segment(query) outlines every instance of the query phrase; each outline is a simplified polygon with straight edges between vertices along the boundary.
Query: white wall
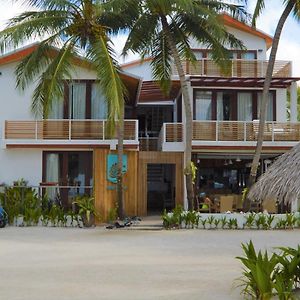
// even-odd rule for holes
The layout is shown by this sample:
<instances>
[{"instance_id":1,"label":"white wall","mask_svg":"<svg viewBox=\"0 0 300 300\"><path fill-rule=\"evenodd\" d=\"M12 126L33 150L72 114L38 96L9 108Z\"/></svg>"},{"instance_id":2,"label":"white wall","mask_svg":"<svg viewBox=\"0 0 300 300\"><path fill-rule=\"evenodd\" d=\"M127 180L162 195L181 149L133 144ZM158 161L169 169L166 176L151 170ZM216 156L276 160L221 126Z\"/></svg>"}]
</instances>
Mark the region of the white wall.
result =
<instances>
[{"instance_id":1,"label":"white wall","mask_svg":"<svg viewBox=\"0 0 300 300\"><path fill-rule=\"evenodd\" d=\"M140 77L143 78L144 81L149 81L153 80L152 75L151 65L149 64L152 62L147 61L140 64L139 64L132 66L127 67L123 67L123 70L127 72Z\"/></svg>"},{"instance_id":2,"label":"white wall","mask_svg":"<svg viewBox=\"0 0 300 300\"><path fill-rule=\"evenodd\" d=\"M12 184L13 182L22 178L28 181L29 185L39 185L40 182L42 182L42 150L38 149L0 149L0 183Z\"/></svg>"},{"instance_id":3,"label":"white wall","mask_svg":"<svg viewBox=\"0 0 300 300\"><path fill-rule=\"evenodd\" d=\"M266 58L266 44L264 39L254 35L238 30L233 28L227 27L228 32L232 33L236 38L243 42L244 46L249 50L257 50L261 49L263 51L258 51L257 54L257 59L261 60L265 60ZM207 47L206 45L199 43L194 39L191 39L190 42L191 48L198 49L206 49Z\"/></svg>"}]
</instances>

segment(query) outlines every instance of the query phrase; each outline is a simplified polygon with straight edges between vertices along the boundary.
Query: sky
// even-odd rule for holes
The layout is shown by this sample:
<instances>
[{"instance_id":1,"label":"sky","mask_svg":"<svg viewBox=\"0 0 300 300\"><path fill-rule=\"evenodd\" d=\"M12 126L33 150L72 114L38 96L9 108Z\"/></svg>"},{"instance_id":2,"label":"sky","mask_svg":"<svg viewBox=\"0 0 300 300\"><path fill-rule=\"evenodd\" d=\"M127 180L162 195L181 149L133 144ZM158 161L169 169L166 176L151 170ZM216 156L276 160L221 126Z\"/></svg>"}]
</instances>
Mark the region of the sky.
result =
<instances>
[{"instance_id":1,"label":"sky","mask_svg":"<svg viewBox=\"0 0 300 300\"><path fill-rule=\"evenodd\" d=\"M289 60L293 61L293 75L299 77L300 77L300 24L294 18L290 16L283 30L278 52L277 57L278 60ZM266 7L264 12L257 21L257 28L273 36L277 22L283 9L282 4L283 0L265 0ZM28 9L14 0L0 0L0 28L3 28L8 19L25 10ZM120 35L114 39L115 48L118 53L120 53L126 39L126 35ZM256 0L248 0L248 12L253 12L255 6ZM125 60L128 61L137 58L136 56L131 55ZM124 60L120 58L120 62L124 62Z\"/></svg>"}]
</instances>

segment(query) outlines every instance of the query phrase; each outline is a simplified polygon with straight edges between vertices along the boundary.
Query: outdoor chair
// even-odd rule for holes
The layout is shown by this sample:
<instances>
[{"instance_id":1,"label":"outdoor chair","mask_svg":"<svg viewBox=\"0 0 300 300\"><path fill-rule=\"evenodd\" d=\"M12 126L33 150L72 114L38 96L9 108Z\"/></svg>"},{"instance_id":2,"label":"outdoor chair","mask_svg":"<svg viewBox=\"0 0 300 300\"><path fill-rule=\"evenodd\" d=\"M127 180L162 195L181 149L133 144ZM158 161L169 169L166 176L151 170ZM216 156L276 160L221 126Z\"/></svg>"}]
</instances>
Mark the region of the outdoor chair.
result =
<instances>
[{"instance_id":1,"label":"outdoor chair","mask_svg":"<svg viewBox=\"0 0 300 300\"><path fill-rule=\"evenodd\" d=\"M265 211L265 210L269 213L273 214L277 213L277 210L276 199L265 199L262 204L263 211Z\"/></svg>"},{"instance_id":2,"label":"outdoor chair","mask_svg":"<svg viewBox=\"0 0 300 300\"><path fill-rule=\"evenodd\" d=\"M233 211L234 197L233 195L229 195L227 196L220 196L220 213L224 213L228 211L232 212Z\"/></svg>"}]
</instances>

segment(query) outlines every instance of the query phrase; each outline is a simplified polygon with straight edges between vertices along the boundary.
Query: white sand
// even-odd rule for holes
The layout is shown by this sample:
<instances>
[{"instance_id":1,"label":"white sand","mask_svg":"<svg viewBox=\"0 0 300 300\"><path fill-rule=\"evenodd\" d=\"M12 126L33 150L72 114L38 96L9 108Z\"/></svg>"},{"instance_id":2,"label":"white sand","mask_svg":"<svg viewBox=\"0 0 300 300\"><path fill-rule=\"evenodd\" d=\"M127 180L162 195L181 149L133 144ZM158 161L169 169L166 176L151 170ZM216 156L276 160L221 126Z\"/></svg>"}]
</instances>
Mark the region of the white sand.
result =
<instances>
[{"instance_id":1,"label":"white sand","mask_svg":"<svg viewBox=\"0 0 300 300\"><path fill-rule=\"evenodd\" d=\"M257 247L270 249L275 246L296 246L300 241L300 231L220 231L208 230L154 231L109 231L102 228L93 229L33 228L11 228L0 229L0 299L12 300L16 299L25 300L50 300L72 299L76 300L95 299L196 299L243 299L239 295L239 291L232 289L233 280L240 275L241 266L234 256L242 254L240 243L252 239Z\"/></svg>"}]
</instances>

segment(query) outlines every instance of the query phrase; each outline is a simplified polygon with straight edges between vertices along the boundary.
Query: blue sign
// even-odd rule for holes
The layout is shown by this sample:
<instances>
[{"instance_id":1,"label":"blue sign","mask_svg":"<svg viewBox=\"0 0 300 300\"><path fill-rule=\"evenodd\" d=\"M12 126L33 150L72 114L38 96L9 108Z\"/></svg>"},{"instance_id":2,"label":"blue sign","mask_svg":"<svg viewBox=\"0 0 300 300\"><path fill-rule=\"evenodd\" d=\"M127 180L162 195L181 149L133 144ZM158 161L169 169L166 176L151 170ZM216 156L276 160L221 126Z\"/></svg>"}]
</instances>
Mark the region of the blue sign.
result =
<instances>
[{"instance_id":1,"label":"blue sign","mask_svg":"<svg viewBox=\"0 0 300 300\"><path fill-rule=\"evenodd\" d=\"M108 154L107 157L107 180L113 183L117 183L118 167L118 155L116 154ZM124 175L127 171L127 155L123 155L123 160L122 158L123 163L122 172Z\"/></svg>"}]
</instances>

